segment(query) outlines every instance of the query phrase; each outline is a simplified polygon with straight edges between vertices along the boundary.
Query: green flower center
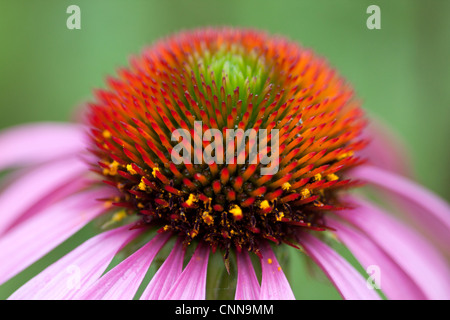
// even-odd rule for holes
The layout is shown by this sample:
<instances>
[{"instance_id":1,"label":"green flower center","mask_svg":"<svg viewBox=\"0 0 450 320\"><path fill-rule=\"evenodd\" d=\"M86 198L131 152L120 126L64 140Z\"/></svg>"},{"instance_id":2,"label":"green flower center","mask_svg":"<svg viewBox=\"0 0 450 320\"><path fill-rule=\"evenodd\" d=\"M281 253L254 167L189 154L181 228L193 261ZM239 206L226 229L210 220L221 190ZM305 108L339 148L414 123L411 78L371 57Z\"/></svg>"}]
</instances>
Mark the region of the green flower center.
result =
<instances>
[{"instance_id":1,"label":"green flower center","mask_svg":"<svg viewBox=\"0 0 450 320\"><path fill-rule=\"evenodd\" d=\"M194 53L191 68L194 73L199 83L203 82L207 85L219 88L223 87L226 95L234 96L236 88L239 88L239 100L247 96L249 92L256 93L262 92L267 81L269 74L267 66L263 58L253 51L247 52L241 47L236 45L229 48L223 47L217 51L213 52L206 50L200 54Z\"/></svg>"}]
</instances>

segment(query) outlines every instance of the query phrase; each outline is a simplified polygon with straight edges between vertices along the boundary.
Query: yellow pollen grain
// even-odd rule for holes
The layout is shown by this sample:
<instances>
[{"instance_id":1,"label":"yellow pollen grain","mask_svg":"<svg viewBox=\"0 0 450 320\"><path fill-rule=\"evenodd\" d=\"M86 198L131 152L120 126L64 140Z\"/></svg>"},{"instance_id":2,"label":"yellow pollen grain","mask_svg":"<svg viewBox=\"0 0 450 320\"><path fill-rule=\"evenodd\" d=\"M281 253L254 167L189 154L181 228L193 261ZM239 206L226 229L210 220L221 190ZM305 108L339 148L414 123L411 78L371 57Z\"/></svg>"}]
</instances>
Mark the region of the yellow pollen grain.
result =
<instances>
[{"instance_id":1,"label":"yellow pollen grain","mask_svg":"<svg viewBox=\"0 0 450 320\"><path fill-rule=\"evenodd\" d=\"M119 164L118 162L114 160L113 162L109 164L108 168L104 168L103 170L103 174L106 175L111 175L113 176L117 174L117 169L118 171Z\"/></svg>"},{"instance_id":2,"label":"yellow pollen grain","mask_svg":"<svg viewBox=\"0 0 450 320\"><path fill-rule=\"evenodd\" d=\"M111 135L110 131L106 130L105 129L102 133L102 135L105 139L109 139L111 136Z\"/></svg>"},{"instance_id":3,"label":"yellow pollen grain","mask_svg":"<svg viewBox=\"0 0 450 320\"><path fill-rule=\"evenodd\" d=\"M158 167L154 167L152 171L152 174L155 179L156 177L156 172L159 171L160 171Z\"/></svg>"},{"instance_id":4,"label":"yellow pollen grain","mask_svg":"<svg viewBox=\"0 0 450 320\"><path fill-rule=\"evenodd\" d=\"M210 210L211 212L212 208L211 204L212 202L212 198L208 198L207 202L206 203L208 206L208 210Z\"/></svg>"},{"instance_id":5,"label":"yellow pollen grain","mask_svg":"<svg viewBox=\"0 0 450 320\"><path fill-rule=\"evenodd\" d=\"M187 202L188 206L192 206L194 202L197 202L198 200L198 199L194 194L190 194L188 200L186 200L186 204Z\"/></svg>"},{"instance_id":6,"label":"yellow pollen grain","mask_svg":"<svg viewBox=\"0 0 450 320\"><path fill-rule=\"evenodd\" d=\"M208 211L204 211L202 217L204 221L207 225L212 225L214 221L213 217L210 215Z\"/></svg>"},{"instance_id":7,"label":"yellow pollen grain","mask_svg":"<svg viewBox=\"0 0 450 320\"><path fill-rule=\"evenodd\" d=\"M281 268L281 266L278 266L277 270L279 271L283 270Z\"/></svg>"},{"instance_id":8,"label":"yellow pollen grain","mask_svg":"<svg viewBox=\"0 0 450 320\"><path fill-rule=\"evenodd\" d=\"M353 156L354 152L352 151L348 151L350 152L347 152L337 157L338 160L340 160Z\"/></svg>"},{"instance_id":9,"label":"yellow pollen grain","mask_svg":"<svg viewBox=\"0 0 450 320\"><path fill-rule=\"evenodd\" d=\"M276 220L279 221L281 221L284 216L284 213L283 212L279 212L276 216Z\"/></svg>"},{"instance_id":10,"label":"yellow pollen grain","mask_svg":"<svg viewBox=\"0 0 450 320\"><path fill-rule=\"evenodd\" d=\"M134 167L130 164L129 163L126 167L128 172L133 175L135 175L138 173L132 168Z\"/></svg>"},{"instance_id":11,"label":"yellow pollen grain","mask_svg":"<svg viewBox=\"0 0 450 320\"><path fill-rule=\"evenodd\" d=\"M270 205L268 201L266 200L265 200L261 202L259 207L264 210L265 209L271 208L270 207Z\"/></svg>"},{"instance_id":12,"label":"yellow pollen grain","mask_svg":"<svg viewBox=\"0 0 450 320\"><path fill-rule=\"evenodd\" d=\"M322 175L319 173L315 175L314 176L315 181L320 181L322 179Z\"/></svg>"},{"instance_id":13,"label":"yellow pollen grain","mask_svg":"<svg viewBox=\"0 0 450 320\"><path fill-rule=\"evenodd\" d=\"M141 180L138 186L139 190L145 191L146 189L146 185L144 181L143 182L143 178L141 178Z\"/></svg>"},{"instance_id":14,"label":"yellow pollen grain","mask_svg":"<svg viewBox=\"0 0 450 320\"><path fill-rule=\"evenodd\" d=\"M112 205L113 201L109 200L105 201L103 205L104 205L105 208L109 208L113 206Z\"/></svg>"},{"instance_id":15,"label":"yellow pollen grain","mask_svg":"<svg viewBox=\"0 0 450 320\"><path fill-rule=\"evenodd\" d=\"M309 189L307 188L301 190L302 199L304 199L309 198L311 194Z\"/></svg>"},{"instance_id":16,"label":"yellow pollen grain","mask_svg":"<svg viewBox=\"0 0 450 320\"><path fill-rule=\"evenodd\" d=\"M119 163L114 160L111 164L110 167L110 174L115 175L117 174L117 170L119 166Z\"/></svg>"},{"instance_id":17,"label":"yellow pollen grain","mask_svg":"<svg viewBox=\"0 0 450 320\"><path fill-rule=\"evenodd\" d=\"M197 236L198 234L198 230L195 230L195 229L191 231L190 234L191 238L193 238Z\"/></svg>"},{"instance_id":18,"label":"yellow pollen grain","mask_svg":"<svg viewBox=\"0 0 450 320\"><path fill-rule=\"evenodd\" d=\"M242 209L237 205L233 205L229 211L233 216L236 219L241 219L243 216Z\"/></svg>"},{"instance_id":19,"label":"yellow pollen grain","mask_svg":"<svg viewBox=\"0 0 450 320\"><path fill-rule=\"evenodd\" d=\"M123 210L116 212L111 218L111 219L102 225L101 228L104 229L116 223L121 221L127 217L127 214L125 210ZM111 203L113 202L111 201L110 201Z\"/></svg>"},{"instance_id":20,"label":"yellow pollen grain","mask_svg":"<svg viewBox=\"0 0 450 320\"><path fill-rule=\"evenodd\" d=\"M323 203L319 201L315 201L314 204L314 206L319 207L321 207L325 205Z\"/></svg>"},{"instance_id":21,"label":"yellow pollen grain","mask_svg":"<svg viewBox=\"0 0 450 320\"><path fill-rule=\"evenodd\" d=\"M291 185L289 182L285 182L284 184L283 182L282 189L286 191L290 189Z\"/></svg>"},{"instance_id":22,"label":"yellow pollen grain","mask_svg":"<svg viewBox=\"0 0 450 320\"><path fill-rule=\"evenodd\" d=\"M328 174L326 177L327 180L330 181L334 181L339 179L339 177L335 174Z\"/></svg>"},{"instance_id":23,"label":"yellow pollen grain","mask_svg":"<svg viewBox=\"0 0 450 320\"><path fill-rule=\"evenodd\" d=\"M111 222L118 222L124 219L127 215L125 211L123 210L120 211L114 214L112 218L111 217Z\"/></svg>"},{"instance_id":24,"label":"yellow pollen grain","mask_svg":"<svg viewBox=\"0 0 450 320\"><path fill-rule=\"evenodd\" d=\"M274 261L270 258L267 259L268 264L272 264L273 262Z\"/></svg>"}]
</instances>

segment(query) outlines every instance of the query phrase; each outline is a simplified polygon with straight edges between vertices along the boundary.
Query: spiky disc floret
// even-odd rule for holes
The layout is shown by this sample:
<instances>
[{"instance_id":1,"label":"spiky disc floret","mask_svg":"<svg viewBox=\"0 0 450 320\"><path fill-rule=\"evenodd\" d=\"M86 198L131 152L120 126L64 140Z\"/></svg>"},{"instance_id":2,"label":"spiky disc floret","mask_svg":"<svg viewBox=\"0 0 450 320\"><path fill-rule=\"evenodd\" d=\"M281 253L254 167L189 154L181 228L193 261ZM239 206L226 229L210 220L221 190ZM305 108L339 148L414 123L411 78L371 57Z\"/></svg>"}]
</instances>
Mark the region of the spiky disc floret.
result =
<instances>
[{"instance_id":1,"label":"spiky disc floret","mask_svg":"<svg viewBox=\"0 0 450 320\"><path fill-rule=\"evenodd\" d=\"M322 212L340 207L336 191L354 183L345 178L345 170L358 164L360 160L353 155L366 144L357 137L365 124L359 105L352 97L352 90L322 59L293 42L252 30L209 29L182 33L159 42L131 60L131 68L120 70L117 79L108 78L109 89L96 91L96 102L91 104L88 119L91 126L92 151L100 161L92 167L105 177L105 182L119 188L122 197L114 203L142 216L143 223L159 226L162 231L173 230L184 237L188 244L195 238L225 250L233 246L258 253L258 240L263 239L291 243L291 235L298 228L323 229ZM192 162L175 164L171 153L180 140L171 141L174 130L183 129L194 135L196 121L201 121L201 130L217 129L223 132L227 129L275 129L279 130L279 170L270 175L262 175L260 157L254 162L248 155L250 141L236 135L231 153L235 161L239 157L238 146L243 143L246 147L245 162L221 163L213 162L205 163L202 153L196 152L194 141L186 146L192 153ZM215 155L225 154L230 145L224 141L224 147L215 150ZM206 141L200 141L202 151L210 144Z\"/></svg>"}]
</instances>

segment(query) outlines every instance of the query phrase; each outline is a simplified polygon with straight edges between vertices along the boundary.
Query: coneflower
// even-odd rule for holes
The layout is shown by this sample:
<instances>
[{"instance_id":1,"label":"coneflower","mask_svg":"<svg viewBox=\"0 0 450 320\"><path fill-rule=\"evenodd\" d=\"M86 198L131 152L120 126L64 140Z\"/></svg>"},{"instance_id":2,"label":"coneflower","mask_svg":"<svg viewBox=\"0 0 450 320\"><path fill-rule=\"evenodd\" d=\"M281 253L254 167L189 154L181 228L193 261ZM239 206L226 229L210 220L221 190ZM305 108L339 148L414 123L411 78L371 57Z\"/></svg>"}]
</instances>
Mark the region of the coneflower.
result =
<instances>
[{"instance_id":1,"label":"coneflower","mask_svg":"<svg viewBox=\"0 0 450 320\"><path fill-rule=\"evenodd\" d=\"M224 28L183 32L158 42L130 61L130 67L119 70L117 78L107 78L108 89L95 91L95 100L86 107L85 122L77 125L42 124L6 130L0 137L0 148L3 152L0 169L15 165L31 166L32 170L13 175L0 197L2 216L0 227L1 283L17 274L95 218L102 221L103 231L51 265L16 291L10 299L133 299L154 259L170 242L171 250L142 294L140 299L205 299L208 263L211 255L222 257L223 263L217 267L238 275L234 295L236 299L294 299L294 295L276 257L277 250L289 245L308 255L321 267L345 299L379 299L378 292L367 286L365 278L327 244L333 238L342 241L365 268L376 264L383 276L382 294L391 299L445 299L450 297L449 269L441 250L448 254L450 211L448 204L401 175L377 165L384 153L390 163L397 161L388 151L374 147L364 130L367 122L352 89L322 58L293 42L258 31ZM363 182L376 185L389 193L384 199L396 200L421 219L425 231L432 231L436 245L404 223L348 190L360 186ZM125 246L139 241L142 245L124 260L105 273L112 259ZM261 275L256 274L253 261L259 259ZM184 264L186 252L193 256ZM71 272L72 268L78 273L76 279Z\"/></svg>"}]
</instances>

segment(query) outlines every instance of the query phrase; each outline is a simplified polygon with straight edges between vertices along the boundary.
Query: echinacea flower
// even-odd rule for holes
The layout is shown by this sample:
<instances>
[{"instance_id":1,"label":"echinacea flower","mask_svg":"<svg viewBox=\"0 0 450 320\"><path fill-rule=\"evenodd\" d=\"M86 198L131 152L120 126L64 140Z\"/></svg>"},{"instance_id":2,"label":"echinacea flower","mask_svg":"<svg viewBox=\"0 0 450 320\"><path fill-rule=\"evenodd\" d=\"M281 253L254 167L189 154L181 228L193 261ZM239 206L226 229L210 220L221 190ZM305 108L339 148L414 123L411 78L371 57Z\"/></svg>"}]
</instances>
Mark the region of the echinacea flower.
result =
<instances>
[{"instance_id":1,"label":"echinacea flower","mask_svg":"<svg viewBox=\"0 0 450 320\"><path fill-rule=\"evenodd\" d=\"M156 255L163 255L164 259L139 299L205 299L210 258L221 257L218 268L237 275L234 297L238 299L295 299L277 256L280 249L290 245L315 261L345 299L380 299L379 292L368 286L366 278L332 248L331 241L343 242L364 269L375 265L382 274L382 293L389 299L450 299L450 273L445 255L449 253L450 208L446 202L407 178L402 171L402 156L376 131L366 130L367 121L351 88L322 58L293 42L257 31L224 28L189 31L162 40L132 59L129 68L119 70L117 78L107 78L108 89L95 91L95 100L86 107L84 122L77 124L46 123L21 126L3 131L0 136L0 169L21 168L6 175L0 198L0 283L4 282L34 263L91 221L102 221L99 233L45 269L12 294L10 299L133 299ZM112 260L125 246L134 250L127 258L108 269ZM372 185L379 189L377 202L363 198L361 191ZM395 205L404 216L394 215L384 208L387 203ZM410 221L420 222L414 228Z\"/></svg>"}]
</instances>

